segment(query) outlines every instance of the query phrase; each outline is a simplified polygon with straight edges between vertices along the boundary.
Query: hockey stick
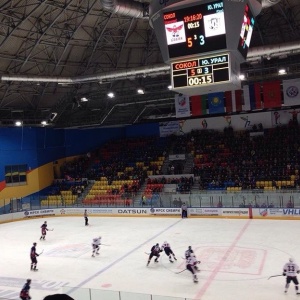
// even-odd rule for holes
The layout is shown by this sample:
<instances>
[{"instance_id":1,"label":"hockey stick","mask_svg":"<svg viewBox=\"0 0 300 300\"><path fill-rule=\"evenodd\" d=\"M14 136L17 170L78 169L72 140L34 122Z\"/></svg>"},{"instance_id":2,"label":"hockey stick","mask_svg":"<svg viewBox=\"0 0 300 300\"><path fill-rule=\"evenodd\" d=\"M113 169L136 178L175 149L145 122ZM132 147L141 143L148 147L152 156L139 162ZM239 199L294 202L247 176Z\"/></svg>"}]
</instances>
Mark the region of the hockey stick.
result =
<instances>
[{"instance_id":1,"label":"hockey stick","mask_svg":"<svg viewBox=\"0 0 300 300\"><path fill-rule=\"evenodd\" d=\"M43 250L39 253L39 257L44 251L44 249L42 249Z\"/></svg>"},{"instance_id":2,"label":"hockey stick","mask_svg":"<svg viewBox=\"0 0 300 300\"><path fill-rule=\"evenodd\" d=\"M54 231L54 228L50 229L47 230L49 231Z\"/></svg>"},{"instance_id":3,"label":"hockey stick","mask_svg":"<svg viewBox=\"0 0 300 300\"><path fill-rule=\"evenodd\" d=\"M144 252L146 255L150 255L150 253Z\"/></svg>"},{"instance_id":4,"label":"hockey stick","mask_svg":"<svg viewBox=\"0 0 300 300\"><path fill-rule=\"evenodd\" d=\"M274 275L269 277L268 280L271 278L275 277L284 276L281 274L279 275Z\"/></svg>"},{"instance_id":5,"label":"hockey stick","mask_svg":"<svg viewBox=\"0 0 300 300\"><path fill-rule=\"evenodd\" d=\"M175 274L179 274L187 270L188 269L184 269L184 270L177 272L175 272Z\"/></svg>"},{"instance_id":6,"label":"hockey stick","mask_svg":"<svg viewBox=\"0 0 300 300\"><path fill-rule=\"evenodd\" d=\"M100 245L109 246L110 246L112 245L106 244L101 243Z\"/></svg>"}]
</instances>

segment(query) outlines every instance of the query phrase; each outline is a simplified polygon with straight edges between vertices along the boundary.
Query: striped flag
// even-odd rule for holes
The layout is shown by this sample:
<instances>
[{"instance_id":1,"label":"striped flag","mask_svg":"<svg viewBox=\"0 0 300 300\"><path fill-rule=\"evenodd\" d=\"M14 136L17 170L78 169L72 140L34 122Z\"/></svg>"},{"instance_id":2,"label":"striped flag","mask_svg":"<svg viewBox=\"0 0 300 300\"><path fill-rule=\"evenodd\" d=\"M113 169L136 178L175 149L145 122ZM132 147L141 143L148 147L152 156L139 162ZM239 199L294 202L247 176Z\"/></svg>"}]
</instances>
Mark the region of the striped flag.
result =
<instances>
[{"instance_id":1,"label":"striped flag","mask_svg":"<svg viewBox=\"0 0 300 300\"><path fill-rule=\"evenodd\" d=\"M232 99L233 101L232 97L233 99L232 95L232 91L227 91L224 93L225 101L225 105L227 114L228 113L232 113L233 111L233 106Z\"/></svg>"},{"instance_id":2,"label":"striped flag","mask_svg":"<svg viewBox=\"0 0 300 300\"><path fill-rule=\"evenodd\" d=\"M238 112L242 111L243 105L243 91L241 90L236 90L234 91L226 91L224 94L225 101L226 107L226 112L229 113L234 112Z\"/></svg>"},{"instance_id":3,"label":"striped flag","mask_svg":"<svg viewBox=\"0 0 300 300\"><path fill-rule=\"evenodd\" d=\"M195 96L191 96L190 99L192 110L192 116L198 116L207 114L207 95L199 95Z\"/></svg>"},{"instance_id":4,"label":"striped flag","mask_svg":"<svg viewBox=\"0 0 300 300\"><path fill-rule=\"evenodd\" d=\"M236 112L240 112L242 111L243 101L243 90L235 90L234 93L235 102L236 108Z\"/></svg>"},{"instance_id":5,"label":"striped flag","mask_svg":"<svg viewBox=\"0 0 300 300\"><path fill-rule=\"evenodd\" d=\"M260 83L253 83L255 84L245 85L243 88L244 102L250 104L250 110L262 109L261 96L261 88Z\"/></svg>"}]
</instances>

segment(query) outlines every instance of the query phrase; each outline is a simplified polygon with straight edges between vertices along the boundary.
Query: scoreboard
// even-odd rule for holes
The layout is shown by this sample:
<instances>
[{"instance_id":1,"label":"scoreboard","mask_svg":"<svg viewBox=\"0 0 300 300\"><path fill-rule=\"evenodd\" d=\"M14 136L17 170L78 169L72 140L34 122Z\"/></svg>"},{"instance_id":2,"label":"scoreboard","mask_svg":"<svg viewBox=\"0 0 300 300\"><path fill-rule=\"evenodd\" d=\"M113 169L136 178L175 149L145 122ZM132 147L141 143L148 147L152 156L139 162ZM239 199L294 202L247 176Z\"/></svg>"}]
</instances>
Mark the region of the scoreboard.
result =
<instances>
[{"instance_id":1,"label":"scoreboard","mask_svg":"<svg viewBox=\"0 0 300 300\"><path fill-rule=\"evenodd\" d=\"M186 61L182 61L171 63L171 73L172 83L174 88L187 87L195 87L203 85L212 85L218 83L229 81L230 77L229 72L229 54L223 54L207 57L203 57Z\"/></svg>"},{"instance_id":2,"label":"scoreboard","mask_svg":"<svg viewBox=\"0 0 300 300\"><path fill-rule=\"evenodd\" d=\"M240 70L240 64L246 60L255 23L255 16L259 14L262 8L261 0L160 0L150 2L149 10L150 18L150 25L154 28L164 61L170 65L172 86L174 91L187 95L199 95L207 93L241 89Z\"/></svg>"},{"instance_id":3,"label":"scoreboard","mask_svg":"<svg viewBox=\"0 0 300 300\"><path fill-rule=\"evenodd\" d=\"M232 85L239 81L238 76L239 65L234 64L235 60L232 53L222 53L214 55L204 56L196 58L177 61L171 63L171 76L172 86L174 90L187 95L196 95L214 92L217 91L222 91L231 90Z\"/></svg>"},{"instance_id":4,"label":"scoreboard","mask_svg":"<svg viewBox=\"0 0 300 300\"><path fill-rule=\"evenodd\" d=\"M163 14L166 35L169 53L169 57L173 58L197 54L219 50L226 49L226 32L223 1L215 1L208 4L203 4L180 9L172 10Z\"/></svg>"}]
</instances>

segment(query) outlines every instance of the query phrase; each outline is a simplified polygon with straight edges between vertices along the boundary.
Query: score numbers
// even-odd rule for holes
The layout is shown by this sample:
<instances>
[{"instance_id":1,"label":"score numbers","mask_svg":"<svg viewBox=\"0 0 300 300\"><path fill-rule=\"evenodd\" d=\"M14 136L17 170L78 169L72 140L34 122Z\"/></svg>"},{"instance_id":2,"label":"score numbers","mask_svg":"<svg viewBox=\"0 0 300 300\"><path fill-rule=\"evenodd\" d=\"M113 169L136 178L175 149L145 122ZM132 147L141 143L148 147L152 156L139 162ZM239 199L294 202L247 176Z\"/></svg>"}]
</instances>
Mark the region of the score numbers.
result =
<instances>
[{"instance_id":1,"label":"score numbers","mask_svg":"<svg viewBox=\"0 0 300 300\"><path fill-rule=\"evenodd\" d=\"M224 7L223 1L212 1L212 2L195 6L183 8L165 13L164 14L164 21L169 53L169 57L172 58L197 54L219 50L226 48L226 36L224 10L223 5Z\"/></svg>"},{"instance_id":2,"label":"score numbers","mask_svg":"<svg viewBox=\"0 0 300 300\"><path fill-rule=\"evenodd\" d=\"M174 89L182 87L192 87L204 85L209 85L217 83L229 81L230 80L229 71L229 54L222 54L213 56L194 59L186 61L175 62L171 64L172 76L172 80Z\"/></svg>"}]
</instances>

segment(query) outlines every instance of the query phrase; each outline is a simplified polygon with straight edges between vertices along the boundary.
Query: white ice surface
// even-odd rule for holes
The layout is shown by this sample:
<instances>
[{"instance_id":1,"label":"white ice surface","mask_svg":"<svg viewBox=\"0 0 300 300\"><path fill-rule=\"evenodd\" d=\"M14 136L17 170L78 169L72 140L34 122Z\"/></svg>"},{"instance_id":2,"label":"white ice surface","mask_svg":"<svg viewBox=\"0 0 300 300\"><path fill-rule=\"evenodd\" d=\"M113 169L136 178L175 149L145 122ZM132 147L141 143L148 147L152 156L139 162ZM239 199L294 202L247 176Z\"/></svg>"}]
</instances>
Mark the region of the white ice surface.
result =
<instances>
[{"instance_id":1,"label":"white ice surface","mask_svg":"<svg viewBox=\"0 0 300 300\"><path fill-rule=\"evenodd\" d=\"M284 294L285 277L281 276L267 280L269 276L282 274L282 268L290 256L300 261L299 221L249 220L217 219L193 219L125 217L121 218L101 217L89 217L90 226L84 226L84 217L49 217L49 218L25 220L0 225L0 249L1 253L0 274L0 298L18 299L19 290L27 278L32 278L31 296L33 300L41 300L47 295L61 292L60 286L65 285L78 288L87 288L141 293L195 299L214 300L231 300L235 299L252 300L296 299L295 287L292 283L287 295ZM163 243L167 239L179 260L171 264L162 252L160 262L156 264L152 261L149 267L145 267L149 256L145 255L155 243ZM198 284L193 283L191 272L174 273L185 268L183 257L188 246L192 246L198 259L202 261L198 275L199 280ZM38 272L30 272L30 263L29 252L33 242L37 242L37 252L45 251L38 259ZM101 245L99 257L91 257L91 238L102 235L102 243L110 246ZM40 227L46 219L49 227L55 231L47 231L46 241L40 241Z\"/></svg>"}]
</instances>

